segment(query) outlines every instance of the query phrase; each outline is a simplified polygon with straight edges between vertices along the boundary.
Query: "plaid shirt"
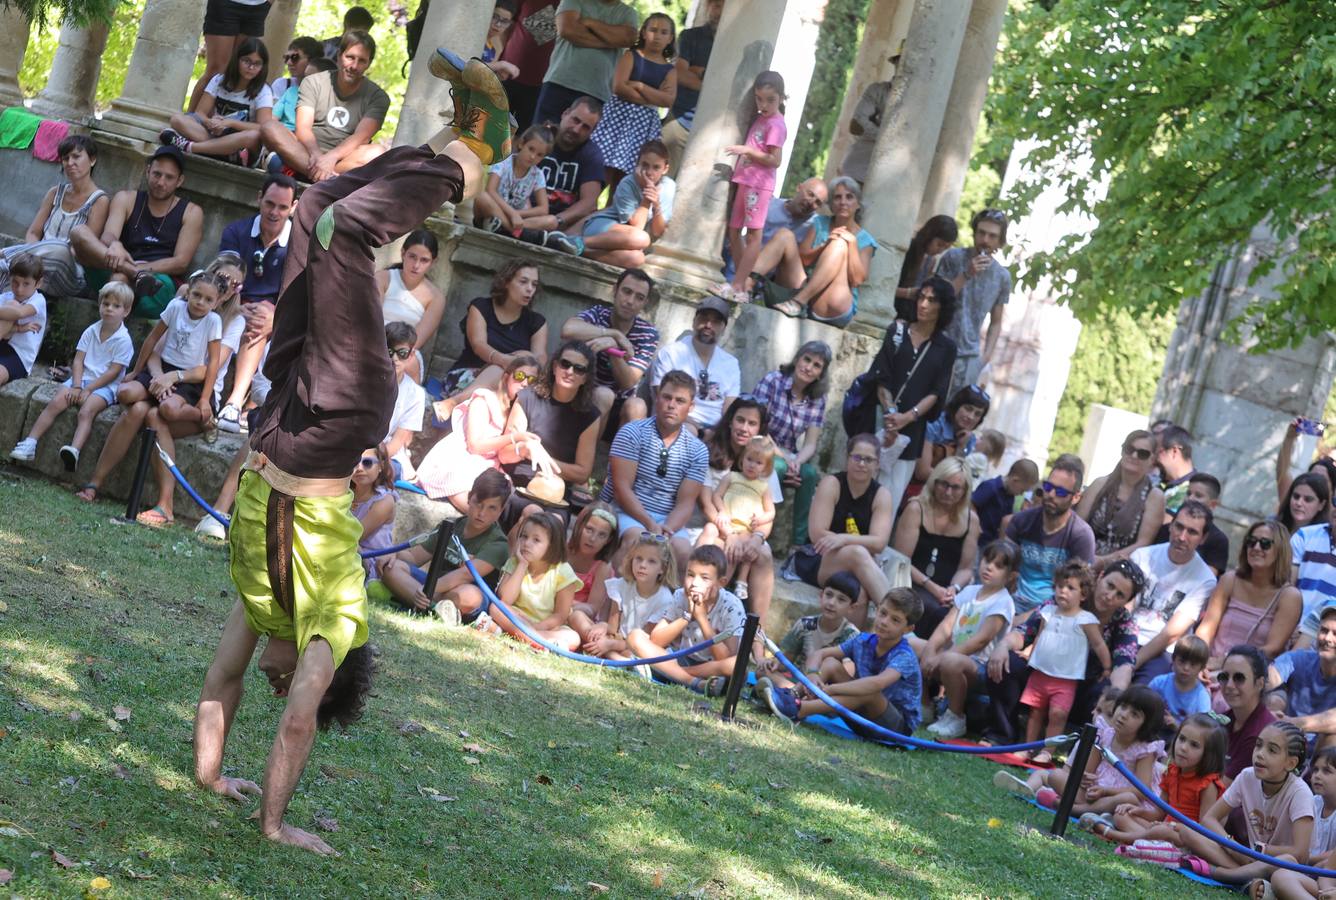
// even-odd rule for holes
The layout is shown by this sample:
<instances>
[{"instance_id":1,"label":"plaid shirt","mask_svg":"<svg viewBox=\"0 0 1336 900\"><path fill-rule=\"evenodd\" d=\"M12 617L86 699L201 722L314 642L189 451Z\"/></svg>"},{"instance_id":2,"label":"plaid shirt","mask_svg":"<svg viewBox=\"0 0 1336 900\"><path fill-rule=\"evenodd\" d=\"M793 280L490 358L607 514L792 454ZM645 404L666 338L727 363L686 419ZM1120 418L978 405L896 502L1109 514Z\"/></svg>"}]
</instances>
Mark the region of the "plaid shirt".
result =
<instances>
[{"instance_id":1,"label":"plaid shirt","mask_svg":"<svg viewBox=\"0 0 1336 900\"><path fill-rule=\"evenodd\" d=\"M806 429L813 427L819 429L823 427L826 407L825 397L795 401L792 394L793 377L776 370L764 376L753 392L756 400L766 406L769 419L768 433L780 448L796 454L800 440Z\"/></svg>"}]
</instances>

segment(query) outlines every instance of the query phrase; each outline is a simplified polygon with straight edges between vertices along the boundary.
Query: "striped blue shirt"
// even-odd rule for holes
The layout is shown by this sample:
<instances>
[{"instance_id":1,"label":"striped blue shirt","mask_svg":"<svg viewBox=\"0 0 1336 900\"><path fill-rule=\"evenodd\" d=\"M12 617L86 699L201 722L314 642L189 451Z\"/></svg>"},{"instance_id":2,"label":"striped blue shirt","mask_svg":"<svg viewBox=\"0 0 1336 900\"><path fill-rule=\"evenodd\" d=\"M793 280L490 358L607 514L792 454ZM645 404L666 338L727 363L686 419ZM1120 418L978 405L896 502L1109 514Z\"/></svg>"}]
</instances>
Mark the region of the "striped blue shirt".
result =
<instances>
[{"instance_id":1,"label":"striped blue shirt","mask_svg":"<svg viewBox=\"0 0 1336 900\"><path fill-rule=\"evenodd\" d=\"M1333 548L1331 527L1327 523L1302 527L1292 536L1291 543L1294 564L1298 566L1298 578L1297 585L1303 596L1303 615L1300 625L1301 632L1312 637L1316 636L1322 610L1336 601L1336 548Z\"/></svg>"},{"instance_id":2,"label":"striped blue shirt","mask_svg":"<svg viewBox=\"0 0 1336 900\"><path fill-rule=\"evenodd\" d=\"M675 440L666 446L658 431L654 417L626 423L616 434L609 452L610 457L635 461L638 465L632 489L647 513L660 519L672 513L682 483L690 480L704 485L708 467L708 452L705 444L685 429L680 430ZM600 499L616 505L611 476L604 483ZM666 453L666 475L658 475Z\"/></svg>"}]
</instances>

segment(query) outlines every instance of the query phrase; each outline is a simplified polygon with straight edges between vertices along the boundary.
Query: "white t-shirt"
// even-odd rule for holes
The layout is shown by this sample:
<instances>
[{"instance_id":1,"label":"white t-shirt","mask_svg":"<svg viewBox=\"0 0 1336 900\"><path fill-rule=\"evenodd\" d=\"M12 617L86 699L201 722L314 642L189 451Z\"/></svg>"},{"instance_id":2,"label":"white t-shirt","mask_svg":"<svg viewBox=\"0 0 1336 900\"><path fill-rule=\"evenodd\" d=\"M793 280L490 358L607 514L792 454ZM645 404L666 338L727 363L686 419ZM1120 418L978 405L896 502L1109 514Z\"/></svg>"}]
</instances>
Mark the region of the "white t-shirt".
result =
<instances>
[{"instance_id":1,"label":"white t-shirt","mask_svg":"<svg viewBox=\"0 0 1336 900\"><path fill-rule=\"evenodd\" d=\"M999 616L1003 618L1003 625L993 640L978 652L970 656L978 662L986 663L996 647L1006 639L1015 611L1014 599L1005 588L984 599L979 599L982 585L971 585L958 592L955 601L957 614L952 631L952 645L957 646L973 638L990 616Z\"/></svg>"},{"instance_id":2,"label":"white t-shirt","mask_svg":"<svg viewBox=\"0 0 1336 900\"><path fill-rule=\"evenodd\" d=\"M1313 804L1314 820L1312 836L1310 846L1310 864L1322 866L1326 855L1336 847L1336 810L1329 811L1324 819L1324 801L1320 794L1314 793Z\"/></svg>"},{"instance_id":3,"label":"white t-shirt","mask_svg":"<svg viewBox=\"0 0 1336 900\"><path fill-rule=\"evenodd\" d=\"M673 370L683 370L697 380L698 392L688 419L699 428L713 428L723 416L725 398L738 396L741 392L741 379L739 363L735 357L716 345L707 366L695 352L691 335L687 334L677 341L666 344L658 351L652 369L651 386L657 388L665 374ZM704 385L700 384L702 372L708 376Z\"/></svg>"},{"instance_id":4,"label":"white t-shirt","mask_svg":"<svg viewBox=\"0 0 1336 900\"><path fill-rule=\"evenodd\" d=\"M158 347L162 362L183 370L203 365L207 362L208 343L221 338L222 326L220 317L213 311L198 319L191 319L186 299L173 298L162 313L161 320L166 326L166 331L160 340Z\"/></svg>"},{"instance_id":5,"label":"white t-shirt","mask_svg":"<svg viewBox=\"0 0 1336 900\"><path fill-rule=\"evenodd\" d=\"M255 122L258 110L264 108L272 109L274 105L274 96L269 85L263 85L254 98L248 97L244 90L236 91L227 90L223 86L223 74L219 73L212 78L205 87L205 92L214 98L215 104L214 114L221 117L235 119L239 121Z\"/></svg>"},{"instance_id":6,"label":"white t-shirt","mask_svg":"<svg viewBox=\"0 0 1336 900\"><path fill-rule=\"evenodd\" d=\"M1046 605L1038 613L1044 618L1044 626L1031 654L1029 666L1056 678L1080 680L1085 676L1090 645L1082 626L1089 624L1099 625L1099 619L1092 613L1083 609L1071 616L1063 615L1055 605Z\"/></svg>"},{"instance_id":7,"label":"white t-shirt","mask_svg":"<svg viewBox=\"0 0 1336 900\"><path fill-rule=\"evenodd\" d=\"M624 638L632 629L639 628L648 630L648 626L665 618L672 603L672 592L661 585L651 597L641 597L637 591L635 583L621 578L610 578L604 583L607 593L612 602L616 604L621 613L618 635Z\"/></svg>"},{"instance_id":8,"label":"white t-shirt","mask_svg":"<svg viewBox=\"0 0 1336 900\"><path fill-rule=\"evenodd\" d=\"M1132 613L1138 632L1138 643L1143 647L1160 633L1171 618L1179 612L1186 611L1194 622L1199 617L1217 582L1216 576L1198 554L1194 553L1186 564L1179 566L1169 559L1169 543L1139 548L1131 554L1131 561L1138 565L1146 576L1146 586L1138 598ZM1175 643L1164 648L1166 652L1172 653Z\"/></svg>"},{"instance_id":9,"label":"white t-shirt","mask_svg":"<svg viewBox=\"0 0 1336 900\"><path fill-rule=\"evenodd\" d=\"M400 428L415 432L421 431L425 412L424 391L411 378L404 376L399 381L395 404L385 441L389 441ZM399 461L403 471L403 478L411 479L415 473L406 445L392 458Z\"/></svg>"},{"instance_id":10,"label":"white t-shirt","mask_svg":"<svg viewBox=\"0 0 1336 900\"><path fill-rule=\"evenodd\" d=\"M705 617L716 633L740 637L745 626L746 612L744 605L736 596L726 589L719 588L717 600ZM704 640L702 629L690 614L690 605L683 589L679 588L673 595L672 600L662 618L673 621L679 618L686 618L688 623L670 649L677 650L696 645ZM692 665L707 661L713 657L708 649L680 660L683 665Z\"/></svg>"},{"instance_id":11,"label":"white t-shirt","mask_svg":"<svg viewBox=\"0 0 1336 900\"><path fill-rule=\"evenodd\" d=\"M127 329L123 324L104 342L100 338L102 323L98 321L88 326L82 334L76 347L76 352L84 352L83 375L86 382L95 380L105 374L111 366L117 364L128 368L133 360L134 354L132 340Z\"/></svg>"},{"instance_id":12,"label":"white t-shirt","mask_svg":"<svg viewBox=\"0 0 1336 900\"><path fill-rule=\"evenodd\" d=\"M36 322L41 326L37 332L27 333L13 333L7 340L30 374L44 336L47 322L46 301L44 295L38 290L23 304L18 304L11 290L0 294L0 305L32 305L36 311L35 315L29 316L16 320L15 325L24 325Z\"/></svg>"},{"instance_id":13,"label":"white t-shirt","mask_svg":"<svg viewBox=\"0 0 1336 900\"><path fill-rule=\"evenodd\" d=\"M239 348L245 328L246 321L242 315L236 314L222 331L221 342L230 352L222 364L217 374L214 385L215 406L221 409L223 387L233 359Z\"/></svg>"}]
</instances>

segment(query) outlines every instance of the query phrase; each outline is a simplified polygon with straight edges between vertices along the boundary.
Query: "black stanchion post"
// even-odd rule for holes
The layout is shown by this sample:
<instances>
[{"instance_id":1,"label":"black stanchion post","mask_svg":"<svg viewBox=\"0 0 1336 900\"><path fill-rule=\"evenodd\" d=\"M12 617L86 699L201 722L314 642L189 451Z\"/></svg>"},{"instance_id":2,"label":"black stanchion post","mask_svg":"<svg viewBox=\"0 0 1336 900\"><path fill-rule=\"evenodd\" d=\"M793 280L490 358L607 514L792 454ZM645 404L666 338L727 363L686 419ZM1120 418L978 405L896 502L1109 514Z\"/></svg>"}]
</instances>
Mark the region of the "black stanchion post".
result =
<instances>
[{"instance_id":1,"label":"black stanchion post","mask_svg":"<svg viewBox=\"0 0 1336 900\"><path fill-rule=\"evenodd\" d=\"M752 649L759 623L759 617L753 613L747 613L743 633L739 644L733 672L726 691L721 717L723 721L732 721L743 684L745 684L748 662L752 655Z\"/></svg>"},{"instance_id":2,"label":"black stanchion post","mask_svg":"<svg viewBox=\"0 0 1336 900\"><path fill-rule=\"evenodd\" d=\"M428 597L429 601L433 598L436 585L444 569L449 531L449 520L442 520L436 532L436 541L424 586L424 594Z\"/></svg>"},{"instance_id":3,"label":"black stanchion post","mask_svg":"<svg viewBox=\"0 0 1336 900\"><path fill-rule=\"evenodd\" d=\"M1060 838L1064 836L1072 808L1081 789L1082 775L1086 770L1090 755L1094 750L1097 737L1097 731L1093 724L1087 723L1082 729L1068 769L1069 774L1051 830L1051 835Z\"/></svg>"},{"instance_id":4,"label":"black stanchion post","mask_svg":"<svg viewBox=\"0 0 1336 900\"><path fill-rule=\"evenodd\" d=\"M145 428L141 434L141 445L131 489L127 503L125 518L128 522L135 522L141 509L141 497L156 439L156 430L151 428Z\"/></svg>"}]
</instances>

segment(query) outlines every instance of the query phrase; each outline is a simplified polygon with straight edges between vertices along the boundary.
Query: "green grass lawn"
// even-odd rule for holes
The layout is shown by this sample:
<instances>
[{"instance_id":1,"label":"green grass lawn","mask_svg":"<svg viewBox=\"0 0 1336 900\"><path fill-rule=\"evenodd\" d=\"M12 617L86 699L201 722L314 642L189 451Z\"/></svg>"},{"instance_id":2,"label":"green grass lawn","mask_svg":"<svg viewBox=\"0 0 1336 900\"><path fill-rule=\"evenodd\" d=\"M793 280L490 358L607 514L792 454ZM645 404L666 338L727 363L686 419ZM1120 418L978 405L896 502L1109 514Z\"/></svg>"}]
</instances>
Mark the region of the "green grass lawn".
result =
<instances>
[{"instance_id":1,"label":"green grass lawn","mask_svg":"<svg viewBox=\"0 0 1336 900\"><path fill-rule=\"evenodd\" d=\"M1088 847L1052 841L1028 828L1047 828L1048 817L991 787L993 765L957 755L897 751L838 739L749 713L745 729L696 712L688 693L529 651L515 643L375 609L370 623L383 668L366 718L348 733L322 734L289 811L290 822L321 832L343 855L329 860L265 842L244 809L192 786L190 729L197 693L232 598L223 548L201 544L184 528L161 531L112 523L113 505L85 506L54 485L0 473L0 777L0 869L13 873L0 895L78 897L100 876L112 885L92 896L511 897L1154 897L1208 894L1179 875L1120 860L1107 845ZM229 743L225 772L258 780L281 709L254 669Z\"/></svg>"}]
</instances>

